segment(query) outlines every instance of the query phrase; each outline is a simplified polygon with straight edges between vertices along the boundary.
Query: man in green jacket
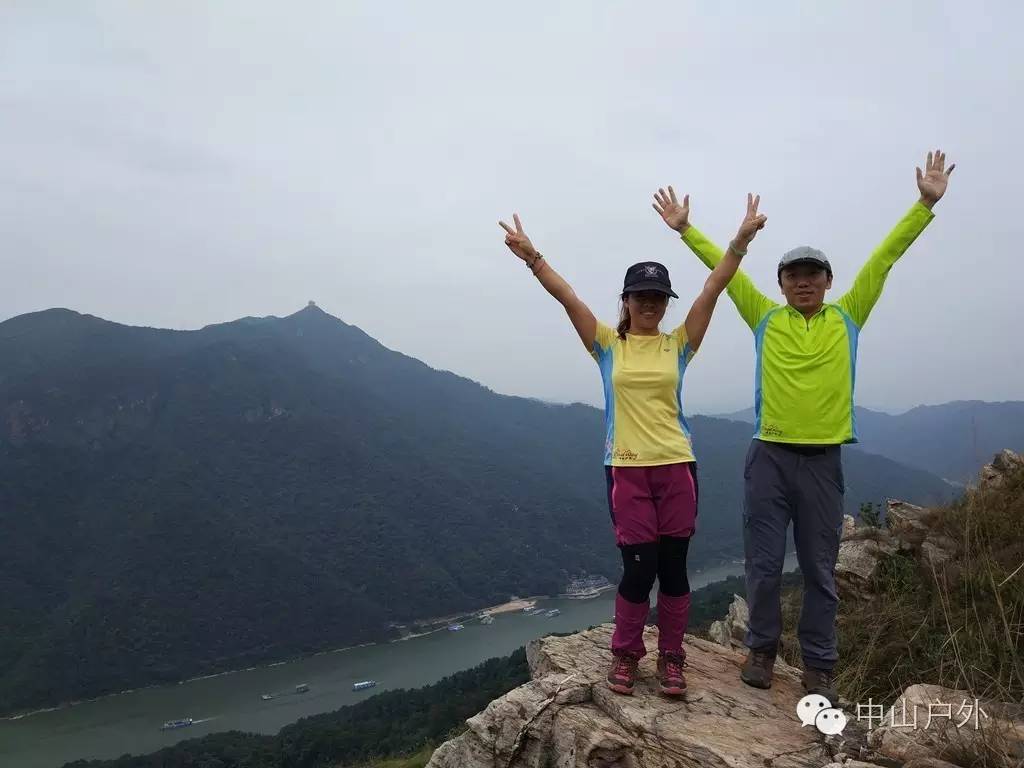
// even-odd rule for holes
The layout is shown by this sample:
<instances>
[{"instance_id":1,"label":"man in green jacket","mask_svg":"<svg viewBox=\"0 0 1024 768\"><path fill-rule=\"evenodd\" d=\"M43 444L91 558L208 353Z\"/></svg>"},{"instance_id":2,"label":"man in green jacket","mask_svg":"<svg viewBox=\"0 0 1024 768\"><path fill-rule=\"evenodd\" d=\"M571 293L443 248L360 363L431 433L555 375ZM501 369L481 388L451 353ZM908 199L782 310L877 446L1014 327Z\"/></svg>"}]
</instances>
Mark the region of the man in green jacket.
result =
<instances>
[{"instance_id":1,"label":"man in green jacket","mask_svg":"<svg viewBox=\"0 0 1024 768\"><path fill-rule=\"evenodd\" d=\"M755 434L746 458L743 522L749 623L745 643L750 651L741 671L741 680L754 687L769 688L781 631L780 586L788 524L792 519L797 553L805 587L798 631L804 665L803 686L808 693L820 693L837 705L833 671L838 660L835 625L838 601L834 572L842 530L844 484L840 453L842 444L857 442L854 393L858 336L881 292L890 269L933 218L932 208L944 194L953 165L945 169L945 155L940 150L928 153L925 170L916 169L920 197L864 264L849 291L833 303L825 303L825 293L832 286L833 268L823 252L803 245L784 254L778 265L778 282L787 303L780 305L761 293L741 269L726 289L755 338ZM722 251L689 223L689 196L679 203L671 186L655 195L655 210L710 269L722 258Z\"/></svg>"}]
</instances>

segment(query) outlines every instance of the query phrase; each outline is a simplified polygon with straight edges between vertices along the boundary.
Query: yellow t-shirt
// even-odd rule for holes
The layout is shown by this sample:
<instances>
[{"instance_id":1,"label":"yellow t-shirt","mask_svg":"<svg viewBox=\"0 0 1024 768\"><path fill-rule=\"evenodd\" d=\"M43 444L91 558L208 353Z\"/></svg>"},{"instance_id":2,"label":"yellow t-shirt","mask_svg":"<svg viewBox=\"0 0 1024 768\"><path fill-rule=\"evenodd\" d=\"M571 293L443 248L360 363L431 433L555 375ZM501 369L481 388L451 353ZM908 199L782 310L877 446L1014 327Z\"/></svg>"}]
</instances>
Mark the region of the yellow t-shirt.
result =
<instances>
[{"instance_id":1,"label":"yellow t-shirt","mask_svg":"<svg viewBox=\"0 0 1024 768\"><path fill-rule=\"evenodd\" d=\"M614 466L650 466L695 460L690 439L690 430L683 414L682 401L682 383L685 370L694 353L687 340L684 323L671 332L650 336L628 334L621 340L614 329L598 321L595 340L591 355L599 365L604 385L606 434L604 464Z\"/></svg>"}]
</instances>

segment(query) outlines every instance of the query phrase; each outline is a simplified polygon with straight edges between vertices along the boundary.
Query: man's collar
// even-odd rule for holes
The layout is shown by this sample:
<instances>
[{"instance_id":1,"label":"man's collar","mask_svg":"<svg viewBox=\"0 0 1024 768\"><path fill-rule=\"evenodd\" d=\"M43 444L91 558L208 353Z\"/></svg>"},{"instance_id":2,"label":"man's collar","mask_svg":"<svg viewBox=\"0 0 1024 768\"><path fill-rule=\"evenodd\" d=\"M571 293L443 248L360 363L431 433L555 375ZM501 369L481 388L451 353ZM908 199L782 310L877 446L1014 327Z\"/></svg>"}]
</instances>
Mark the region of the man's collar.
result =
<instances>
[{"instance_id":1,"label":"man's collar","mask_svg":"<svg viewBox=\"0 0 1024 768\"><path fill-rule=\"evenodd\" d=\"M794 314L804 317L809 320L821 313L827 308L828 304L823 302L815 312L809 317L804 316L802 312L788 303L785 305L787 310Z\"/></svg>"}]
</instances>

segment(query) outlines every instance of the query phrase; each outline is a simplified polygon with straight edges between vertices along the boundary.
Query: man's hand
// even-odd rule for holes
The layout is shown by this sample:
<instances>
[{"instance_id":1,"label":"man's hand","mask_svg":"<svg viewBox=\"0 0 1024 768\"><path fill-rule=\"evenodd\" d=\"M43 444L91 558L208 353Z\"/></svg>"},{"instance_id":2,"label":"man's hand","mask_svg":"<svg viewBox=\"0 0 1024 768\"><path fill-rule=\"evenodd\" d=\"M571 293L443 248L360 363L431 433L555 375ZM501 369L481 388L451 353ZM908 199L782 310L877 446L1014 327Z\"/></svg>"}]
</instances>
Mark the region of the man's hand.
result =
<instances>
[{"instance_id":1,"label":"man's hand","mask_svg":"<svg viewBox=\"0 0 1024 768\"><path fill-rule=\"evenodd\" d=\"M670 184L667 195L665 190L660 188L654 195L655 202L652 206L670 228L682 234L689 228L688 218L689 214L689 195L685 195L681 205L678 201L672 186Z\"/></svg>"},{"instance_id":2,"label":"man's hand","mask_svg":"<svg viewBox=\"0 0 1024 768\"><path fill-rule=\"evenodd\" d=\"M760 199L758 194L755 198L752 194L748 193L746 214L734 240L735 245L745 251L750 242L753 240L756 234L766 223L766 216L757 212Z\"/></svg>"},{"instance_id":3,"label":"man's hand","mask_svg":"<svg viewBox=\"0 0 1024 768\"><path fill-rule=\"evenodd\" d=\"M955 164L950 164L949 168L944 170L946 156L942 151L938 149L933 153L929 150L923 174L920 167L916 168L917 182L921 195L920 202L930 209L940 200L945 193L950 175L955 168Z\"/></svg>"},{"instance_id":4,"label":"man's hand","mask_svg":"<svg viewBox=\"0 0 1024 768\"><path fill-rule=\"evenodd\" d=\"M518 214L514 214L514 221L516 229L514 230L503 221L499 221L499 225L506 231L505 243L514 254L524 261L531 261L537 257L538 253L524 231L520 220Z\"/></svg>"}]
</instances>

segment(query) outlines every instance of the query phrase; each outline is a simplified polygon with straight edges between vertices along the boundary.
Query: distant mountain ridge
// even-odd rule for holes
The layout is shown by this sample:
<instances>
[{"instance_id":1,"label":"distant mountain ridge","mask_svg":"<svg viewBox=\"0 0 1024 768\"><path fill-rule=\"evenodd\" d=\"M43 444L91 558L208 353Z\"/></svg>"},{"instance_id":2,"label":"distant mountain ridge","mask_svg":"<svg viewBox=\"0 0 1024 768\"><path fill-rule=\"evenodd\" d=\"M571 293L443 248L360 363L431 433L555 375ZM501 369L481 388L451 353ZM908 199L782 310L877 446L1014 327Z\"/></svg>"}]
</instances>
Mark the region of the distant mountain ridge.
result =
<instances>
[{"instance_id":1,"label":"distant mountain ridge","mask_svg":"<svg viewBox=\"0 0 1024 768\"><path fill-rule=\"evenodd\" d=\"M972 400L928 406L918 406L902 414L893 415L857 406L855 410L860 448L904 464L926 470L952 481L966 484L976 475L977 469L994 454L1006 448L1018 451L1024 450L1024 401L991 402ZM753 407L721 416L725 418L753 423L754 418Z\"/></svg>"},{"instance_id":2,"label":"distant mountain ridge","mask_svg":"<svg viewBox=\"0 0 1024 768\"><path fill-rule=\"evenodd\" d=\"M483 607L517 594L555 594L573 572L619 574L601 463L603 424L599 409L507 396L384 347L360 330L311 306L287 317L247 318L190 332L131 327L62 309L35 313L0 322L0 531L0 627L0 713L395 636L394 624ZM750 440L750 425L699 416L691 421L699 458L701 505L691 567L742 556L740 520L743 458ZM926 504L949 497L950 487L934 475L869 454L851 453L846 464L847 511L892 494Z\"/></svg>"}]
</instances>

